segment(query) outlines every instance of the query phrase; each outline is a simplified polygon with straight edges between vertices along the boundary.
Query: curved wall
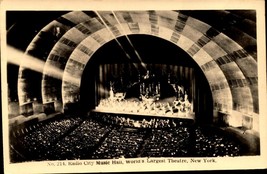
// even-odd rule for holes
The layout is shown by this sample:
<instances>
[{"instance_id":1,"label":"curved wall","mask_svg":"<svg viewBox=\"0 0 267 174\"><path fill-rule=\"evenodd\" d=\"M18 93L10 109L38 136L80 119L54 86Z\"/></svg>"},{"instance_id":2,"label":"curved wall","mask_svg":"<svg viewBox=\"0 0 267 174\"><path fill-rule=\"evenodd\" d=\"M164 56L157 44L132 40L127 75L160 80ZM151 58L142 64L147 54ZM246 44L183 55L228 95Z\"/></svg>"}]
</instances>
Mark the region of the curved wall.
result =
<instances>
[{"instance_id":1,"label":"curved wall","mask_svg":"<svg viewBox=\"0 0 267 174\"><path fill-rule=\"evenodd\" d=\"M202 70L206 77L212 91L213 103L215 113L219 110L229 115L228 119L232 125L237 126L242 125L244 115L251 117L255 120L253 124L258 122L258 92L257 57L254 49L256 41L254 33L247 30L241 30L245 23L255 28L255 22L243 17L238 17L237 13L233 13L226 11L220 11L208 12L220 17L224 17L223 25L226 27L219 26L212 21L206 20L201 16L197 20L197 15L186 11L127 11L105 12L87 12L75 11L67 13L56 19L43 28L35 37L27 48L26 53L45 61L42 77L37 75L34 79L37 83L32 83L33 72L29 72L25 69L23 63L20 67L18 81L18 93L20 105L33 100L40 95L43 103L50 102L54 102L58 103L60 111L61 105L68 103L74 103L79 101L81 78L85 67L95 52L104 44L121 36L136 34L145 34L161 38L169 41L185 51L198 65ZM50 66L55 66L63 71L57 79L50 77L51 70ZM41 86L41 92L34 94L30 91L36 84ZM43 47L42 43L50 43L52 47ZM254 129L258 126L254 124Z\"/></svg>"}]
</instances>

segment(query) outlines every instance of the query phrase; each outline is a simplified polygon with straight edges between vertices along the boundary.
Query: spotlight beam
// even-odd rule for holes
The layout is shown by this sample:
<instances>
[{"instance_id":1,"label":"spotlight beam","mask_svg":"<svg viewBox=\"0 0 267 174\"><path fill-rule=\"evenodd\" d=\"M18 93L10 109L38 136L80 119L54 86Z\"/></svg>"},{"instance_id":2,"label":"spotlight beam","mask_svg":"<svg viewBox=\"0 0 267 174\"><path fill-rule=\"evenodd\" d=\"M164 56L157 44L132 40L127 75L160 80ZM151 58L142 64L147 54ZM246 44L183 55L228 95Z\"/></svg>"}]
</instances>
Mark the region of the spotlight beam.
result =
<instances>
[{"instance_id":1,"label":"spotlight beam","mask_svg":"<svg viewBox=\"0 0 267 174\"><path fill-rule=\"evenodd\" d=\"M45 75L52 77L56 79L62 80L64 70L50 64L45 66L45 62L44 61L18 50L18 49L15 48L10 46L7 46L7 63L8 63L19 66L21 68L27 69L43 74L43 71L44 67L45 67L48 73ZM71 83L72 84L78 86L79 84L78 79L75 78L71 76L69 76L64 79L64 80Z\"/></svg>"},{"instance_id":2,"label":"spotlight beam","mask_svg":"<svg viewBox=\"0 0 267 174\"><path fill-rule=\"evenodd\" d=\"M127 35L125 31L122 26L117 17L113 11L111 11L115 19L119 25L125 36L131 47L134 51L134 52L139 60L140 60L142 66L146 69L146 65L144 64L142 59L136 48L134 46L130 39Z\"/></svg>"},{"instance_id":3,"label":"spotlight beam","mask_svg":"<svg viewBox=\"0 0 267 174\"><path fill-rule=\"evenodd\" d=\"M130 56L127 52L123 47L122 45L118 40L111 30L110 28L103 19L100 14L96 11L95 12L101 21L112 35L114 38L116 42L122 50L126 56L129 60L132 60ZM133 64L138 70L138 64L134 63Z\"/></svg>"}]
</instances>

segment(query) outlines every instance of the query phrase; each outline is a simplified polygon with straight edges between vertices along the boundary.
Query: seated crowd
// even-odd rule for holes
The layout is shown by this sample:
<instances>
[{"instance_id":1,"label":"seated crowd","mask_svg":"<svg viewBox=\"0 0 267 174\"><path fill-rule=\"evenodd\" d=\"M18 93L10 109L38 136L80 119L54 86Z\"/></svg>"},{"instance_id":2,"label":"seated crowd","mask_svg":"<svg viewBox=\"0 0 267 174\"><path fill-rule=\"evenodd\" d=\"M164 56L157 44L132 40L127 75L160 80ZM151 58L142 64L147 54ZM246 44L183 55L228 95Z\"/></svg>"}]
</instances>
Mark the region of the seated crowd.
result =
<instances>
[{"instance_id":1,"label":"seated crowd","mask_svg":"<svg viewBox=\"0 0 267 174\"><path fill-rule=\"evenodd\" d=\"M190 125L184 125L166 118L158 119L145 120L144 123L140 122L140 127L136 126L132 127L130 123L135 119L126 115L121 118L102 113L100 114L93 114L88 117L71 117L52 120L48 122L35 127L36 128L22 136L10 139L11 162L50 160L89 159L110 159L123 157L127 158L146 157L187 157L192 156L197 157L236 156L240 156L240 147L235 141L220 133L215 131L210 132L201 128Z\"/></svg>"},{"instance_id":2,"label":"seated crowd","mask_svg":"<svg viewBox=\"0 0 267 174\"><path fill-rule=\"evenodd\" d=\"M175 129L166 129L168 130L162 129L153 129L151 134L147 140L146 144L144 146L143 153L142 151L141 156L146 157L181 157L189 155L190 147L190 134L187 127L179 127Z\"/></svg>"},{"instance_id":3,"label":"seated crowd","mask_svg":"<svg viewBox=\"0 0 267 174\"><path fill-rule=\"evenodd\" d=\"M142 132L136 132L122 131L114 129L105 140L101 145L93 154L92 158L95 159L108 159L124 157L127 158L131 158L136 157L138 149L140 148L144 140L144 133Z\"/></svg>"},{"instance_id":4,"label":"seated crowd","mask_svg":"<svg viewBox=\"0 0 267 174\"><path fill-rule=\"evenodd\" d=\"M52 121L47 123L48 124L42 124L42 126L40 126L36 127L36 129L16 139L11 139L11 143L10 143L13 148L19 151L24 156L31 159L38 159L43 157L43 152L44 154L48 148L62 136L73 127L79 125L82 120L81 118L77 117L75 118L64 118L57 120Z\"/></svg>"},{"instance_id":5,"label":"seated crowd","mask_svg":"<svg viewBox=\"0 0 267 174\"><path fill-rule=\"evenodd\" d=\"M78 127L60 141L53 146L51 148L47 153L47 159L58 159L62 160L69 159L78 159L85 158L90 155L90 152L97 146L101 139L102 138L104 137L106 133L110 131L110 127L97 122L91 119L87 119Z\"/></svg>"},{"instance_id":6,"label":"seated crowd","mask_svg":"<svg viewBox=\"0 0 267 174\"><path fill-rule=\"evenodd\" d=\"M212 133L207 131L200 127L197 127L195 131L195 151L197 156L206 157L225 156L238 156L240 153L240 148L238 144L236 142L229 138L225 136L223 136L218 133L212 132Z\"/></svg>"},{"instance_id":7,"label":"seated crowd","mask_svg":"<svg viewBox=\"0 0 267 174\"><path fill-rule=\"evenodd\" d=\"M100 113L93 113L92 115L95 119L105 123L119 126L141 128L173 128L178 127L185 123L185 122L178 120L179 119L162 118L148 117L141 119L132 118L126 115L122 114L116 115L118 114Z\"/></svg>"}]
</instances>

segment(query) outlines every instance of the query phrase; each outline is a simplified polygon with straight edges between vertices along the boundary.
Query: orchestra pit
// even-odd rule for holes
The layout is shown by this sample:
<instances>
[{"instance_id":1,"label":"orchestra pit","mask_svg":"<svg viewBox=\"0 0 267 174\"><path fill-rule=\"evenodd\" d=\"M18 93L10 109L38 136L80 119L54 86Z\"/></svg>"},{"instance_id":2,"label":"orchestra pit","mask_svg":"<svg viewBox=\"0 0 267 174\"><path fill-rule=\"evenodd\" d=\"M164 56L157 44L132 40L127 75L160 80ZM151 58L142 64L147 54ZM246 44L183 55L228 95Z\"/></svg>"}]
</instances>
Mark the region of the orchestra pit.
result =
<instances>
[{"instance_id":1,"label":"orchestra pit","mask_svg":"<svg viewBox=\"0 0 267 174\"><path fill-rule=\"evenodd\" d=\"M7 69L8 130L10 162L15 163L34 161L59 160L135 158L157 157L235 157L260 155L259 116L256 32L256 11L250 10L152 11L146 11L6 11L7 44L8 48Z\"/></svg>"}]
</instances>

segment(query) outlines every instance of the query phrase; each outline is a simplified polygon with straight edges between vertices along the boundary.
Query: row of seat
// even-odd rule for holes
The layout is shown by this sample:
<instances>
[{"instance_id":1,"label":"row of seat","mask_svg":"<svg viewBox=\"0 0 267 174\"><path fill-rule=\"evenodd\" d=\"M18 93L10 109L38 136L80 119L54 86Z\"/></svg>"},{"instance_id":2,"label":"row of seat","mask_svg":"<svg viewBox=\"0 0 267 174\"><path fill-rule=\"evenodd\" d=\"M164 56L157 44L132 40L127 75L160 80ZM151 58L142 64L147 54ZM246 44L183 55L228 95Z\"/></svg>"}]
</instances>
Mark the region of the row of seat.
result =
<instances>
[{"instance_id":1,"label":"row of seat","mask_svg":"<svg viewBox=\"0 0 267 174\"><path fill-rule=\"evenodd\" d=\"M111 130L111 126L104 125L93 120L89 119L83 121L83 123L68 135L66 136L60 141L53 146L48 150L46 158L49 159L59 160L72 159L79 159L88 157L100 142L103 137Z\"/></svg>"},{"instance_id":2,"label":"row of seat","mask_svg":"<svg viewBox=\"0 0 267 174\"><path fill-rule=\"evenodd\" d=\"M182 121L177 119L164 118L160 118L148 117L141 119L137 116L134 118L129 117L128 115L118 114L98 113L94 113L92 116L97 120L104 122L108 124L116 125L120 126L136 128L166 128L179 127L183 124L186 124Z\"/></svg>"},{"instance_id":3,"label":"row of seat","mask_svg":"<svg viewBox=\"0 0 267 174\"><path fill-rule=\"evenodd\" d=\"M190 135L189 131L187 127L177 127L179 128L171 129L154 129L151 134L147 140L147 142L144 147L143 151L140 156L147 157L175 157L179 156L180 157L187 156L189 155L190 147Z\"/></svg>"},{"instance_id":4,"label":"row of seat","mask_svg":"<svg viewBox=\"0 0 267 174\"><path fill-rule=\"evenodd\" d=\"M101 145L93 154L92 158L97 159L104 159L109 158L107 159L124 157L127 158L131 158L136 157L138 149L140 148L144 140L144 132L136 132L122 131L115 129L114 129L105 140Z\"/></svg>"},{"instance_id":5,"label":"row of seat","mask_svg":"<svg viewBox=\"0 0 267 174\"><path fill-rule=\"evenodd\" d=\"M79 125L81 123L82 119L78 117L74 118L63 118L52 121L37 127L35 129L28 133L23 136L17 137L16 139L14 138L10 139L10 145L12 146L26 158L35 160L38 159L42 159L44 153L49 149L51 145L57 141L63 136L72 128Z\"/></svg>"},{"instance_id":6,"label":"row of seat","mask_svg":"<svg viewBox=\"0 0 267 174\"><path fill-rule=\"evenodd\" d=\"M13 162L27 161L32 160L55 160L78 159L108 159L124 157L126 158L147 157L184 157L193 156L197 157L236 156L240 156L240 147L238 143L224 135L212 129L203 129L202 127L186 126L181 125L174 127L152 128L132 128L122 125L117 125L107 124L103 119L92 117L75 117L73 118L64 118L53 120L47 123L37 127L32 131L16 139L11 139L10 145L11 147L11 158Z\"/></svg>"},{"instance_id":7,"label":"row of seat","mask_svg":"<svg viewBox=\"0 0 267 174\"><path fill-rule=\"evenodd\" d=\"M204 129L200 127L199 127L195 129L195 151L197 156L206 157L226 156L231 156L231 157L240 155L240 146L238 143L227 137L215 132L208 132Z\"/></svg>"}]
</instances>

